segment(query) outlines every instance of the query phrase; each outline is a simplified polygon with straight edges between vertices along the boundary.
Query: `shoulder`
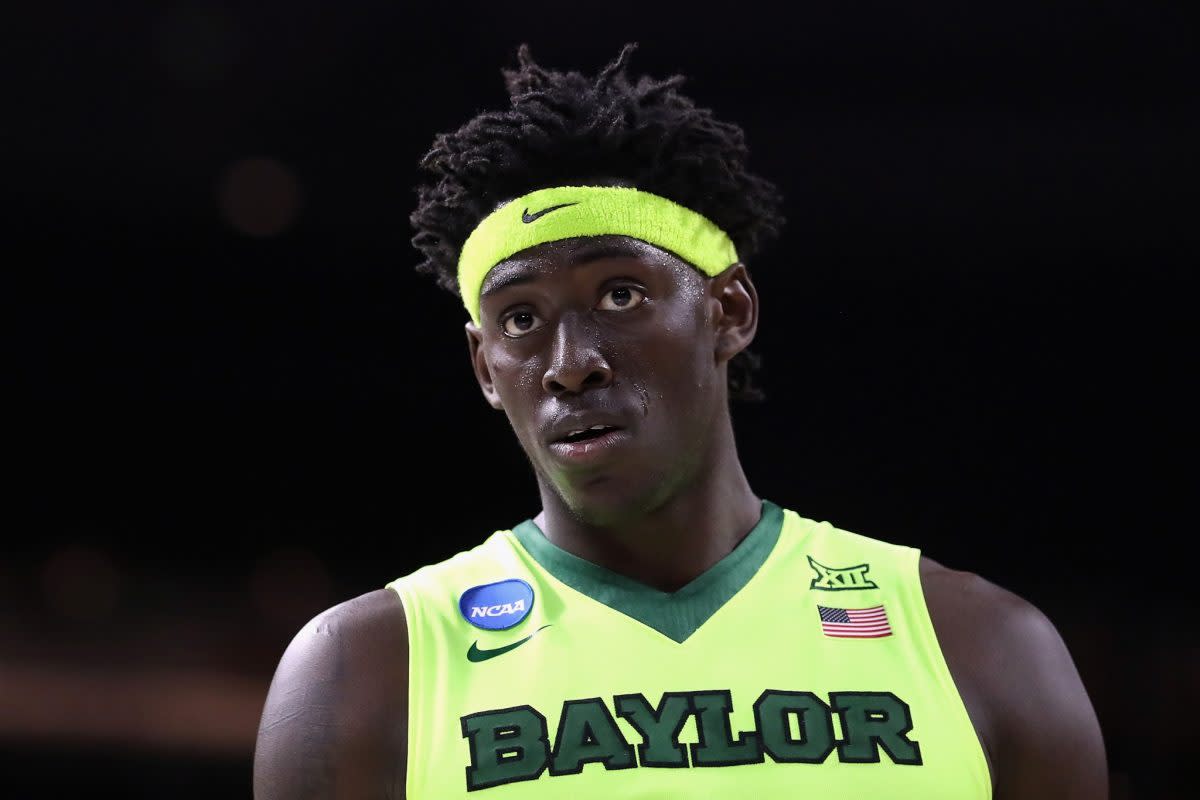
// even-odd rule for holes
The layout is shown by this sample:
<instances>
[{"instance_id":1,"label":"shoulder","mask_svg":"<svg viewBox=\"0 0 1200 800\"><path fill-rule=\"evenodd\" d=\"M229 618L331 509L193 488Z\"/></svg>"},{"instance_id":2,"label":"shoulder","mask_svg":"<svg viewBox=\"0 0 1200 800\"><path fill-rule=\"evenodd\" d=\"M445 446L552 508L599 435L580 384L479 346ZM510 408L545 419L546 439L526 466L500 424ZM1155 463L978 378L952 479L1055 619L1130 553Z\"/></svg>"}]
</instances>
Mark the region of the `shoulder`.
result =
<instances>
[{"instance_id":1,"label":"shoulder","mask_svg":"<svg viewBox=\"0 0 1200 800\"><path fill-rule=\"evenodd\" d=\"M975 683L1003 678L1006 668L1025 673L1036 669L1075 670L1057 628L1040 609L1016 594L973 573L950 569L923 555L920 561L920 578L926 601L940 643L948 658L953 658L954 664L966 670Z\"/></svg>"},{"instance_id":2,"label":"shoulder","mask_svg":"<svg viewBox=\"0 0 1200 800\"><path fill-rule=\"evenodd\" d=\"M840 527L827 520L819 520L803 516L786 506L783 510L784 520L783 529L785 533L790 532L803 549L814 569L824 565L820 563L822 558L846 561L856 559L879 559L881 563L893 564L897 569L910 562L918 551L912 547ZM871 567L878 568L873 561Z\"/></svg>"},{"instance_id":3,"label":"shoulder","mask_svg":"<svg viewBox=\"0 0 1200 800\"><path fill-rule=\"evenodd\" d=\"M1045 635L1055 631L1048 618L1032 604L1015 594L973 573L948 568L923 555L920 559L920 578L930 612L944 622L947 630L972 627L985 623L990 627L999 626L993 633L1015 637L1019 642L1024 640L1023 634L1033 633Z\"/></svg>"},{"instance_id":4,"label":"shoulder","mask_svg":"<svg viewBox=\"0 0 1200 800\"><path fill-rule=\"evenodd\" d=\"M505 578L517 577L529 580L530 571L514 542L514 534L510 528L496 531L471 549L458 552L442 560L424 565L412 572L388 583L387 587L401 598L406 618L411 627L409 631L410 641L417 642L430 625L440 619L457 618L460 597L465 590L471 587L492 583Z\"/></svg>"},{"instance_id":5,"label":"shoulder","mask_svg":"<svg viewBox=\"0 0 1200 800\"><path fill-rule=\"evenodd\" d=\"M280 660L267 697L258 734L254 760L254 793L256 800L287 800L291 798L349 796L378 798L403 796L406 722L408 644L404 609L395 591L380 588L319 613L295 635Z\"/></svg>"},{"instance_id":6,"label":"shoulder","mask_svg":"<svg viewBox=\"0 0 1200 800\"><path fill-rule=\"evenodd\" d=\"M987 753L998 797L1102 797L1107 789L1104 750L1097 719L1072 658L1055 624L1039 609L1021 597L973 573L950 569L924 556L920 562L920 578L934 629L953 677Z\"/></svg>"},{"instance_id":7,"label":"shoulder","mask_svg":"<svg viewBox=\"0 0 1200 800\"><path fill-rule=\"evenodd\" d=\"M366 634L378 634L404 624L403 607L396 593L388 589L377 589L343 602L321 612L314 617L297 633L289 647L328 641L353 641L356 637Z\"/></svg>"},{"instance_id":8,"label":"shoulder","mask_svg":"<svg viewBox=\"0 0 1200 800\"><path fill-rule=\"evenodd\" d=\"M407 629L402 601L393 590L378 589L339 604L318 614L299 630L286 649L275 676L275 683L285 679L299 678L335 667L339 674L350 672L373 672L377 666L398 664L405 668L407 663Z\"/></svg>"}]
</instances>

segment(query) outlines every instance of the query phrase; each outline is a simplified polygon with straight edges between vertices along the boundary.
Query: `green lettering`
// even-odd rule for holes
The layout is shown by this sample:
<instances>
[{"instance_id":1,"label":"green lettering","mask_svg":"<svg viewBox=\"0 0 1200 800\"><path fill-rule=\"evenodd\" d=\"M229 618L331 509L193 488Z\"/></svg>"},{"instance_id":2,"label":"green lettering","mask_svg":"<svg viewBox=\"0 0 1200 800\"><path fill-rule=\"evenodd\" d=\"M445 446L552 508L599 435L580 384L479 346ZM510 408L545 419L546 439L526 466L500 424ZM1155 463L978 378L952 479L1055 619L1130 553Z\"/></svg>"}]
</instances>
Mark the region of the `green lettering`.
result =
<instances>
[{"instance_id":1,"label":"green lettering","mask_svg":"<svg viewBox=\"0 0 1200 800\"><path fill-rule=\"evenodd\" d=\"M800 763L823 763L835 747L831 709L813 693L770 690L765 690L754 705L756 724L765 751L775 762ZM802 738L792 739L788 718L791 714L797 715Z\"/></svg>"},{"instance_id":2,"label":"green lettering","mask_svg":"<svg viewBox=\"0 0 1200 800\"><path fill-rule=\"evenodd\" d=\"M469 739L471 764L466 768L467 791L472 791L508 783L536 779L546 767L550 751L545 718L529 705L523 705L509 708L472 714L461 718L462 735Z\"/></svg>"},{"instance_id":3,"label":"green lettering","mask_svg":"<svg viewBox=\"0 0 1200 800\"><path fill-rule=\"evenodd\" d=\"M697 767L724 766L753 763L761 763L764 759L757 732L741 732L733 739L729 715L733 708L730 692L726 690L716 690L707 692L689 693L693 711L697 716L698 743L690 745L692 764Z\"/></svg>"},{"instance_id":4,"label":"green lettering","mask_svg":"<svg viewBox=\"0 0 1200 800\"><path fill-rule=\"evenodd\" d=\"M831 692L830 696L833 709L840 715L844 740L837 743L840 761L855 763L873 763L881 760L877 749L882 748L895 764L922 765L919 744L905 736L913 728L909 706L890 692Z\"/></svg>"},{"instance_id":5,"label":"green lettering","mask_svg":"<svg viewBox=\"0 0 1200 800\"><path fill-rule=\"evenodd\" d=\"M563 708L555 741L550 771L551 776L580 773L586 763L599 761L603 763L606 769L612 770L636 767L633 747L626 742L605 703L599 697L565 702Z\"/></svg>"},{"instance_id":6,"label":"green lettering","mask_svg":"<svg viewBox=\"0 0 1200 800\"><path fill-rule=\"evenodd\" d=\"M657 709L651 706L642 694L631 694L616 696L614 702L617 713L631 724L643 738L643 743L637 746L638 757L641 767L688 767L687 751L679 742L679 734L691 710L687 693L667 693L663 695Z\"/></svg>"}]
</instances>

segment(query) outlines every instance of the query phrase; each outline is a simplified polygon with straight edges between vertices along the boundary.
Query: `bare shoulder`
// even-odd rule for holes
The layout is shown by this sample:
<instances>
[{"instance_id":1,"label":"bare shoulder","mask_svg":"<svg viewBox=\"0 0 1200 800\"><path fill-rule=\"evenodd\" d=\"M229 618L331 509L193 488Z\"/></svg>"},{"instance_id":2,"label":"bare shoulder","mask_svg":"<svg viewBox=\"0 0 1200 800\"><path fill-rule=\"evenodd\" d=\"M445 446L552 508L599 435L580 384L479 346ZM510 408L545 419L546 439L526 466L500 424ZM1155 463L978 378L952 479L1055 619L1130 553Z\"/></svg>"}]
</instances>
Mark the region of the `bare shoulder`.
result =
<instances>
[{"instance_id":1,"label":"bare shoulder","mask_svg":"<svg viewBox=\"0 0 1200 800\"><path fill-rule=\"evenodd\" d=\"M920 562L920 576L926 600L940 639L944 629L949 636L960 632L969 634L962 643L970 655L982 657L999 654L1000 648L987 646L987 638L1001 637L1013 639L1008 644L1022 647L1035 644L1046 637L1057 639L1057 631L1047 617L1036 607L1016 594L971 572L950 569L923 555ZM986 628L989 637L978 635ZM957 640L943 645L958 644Z\"/></svg>"},{"instance_id":2,"label":"bare shoulder","mask_svg":"<svg viewBox=\"0 0 1200 800\"><path fill-rule=\"evenodd\" d=\"M254 762L254 795L257 800L298 800L302 798L403 798L407 723L407 632L404 611L398 596L389 589L379 589L347 601L318 614L296 634L282 656L267 697L258 734Z\"/></svg>"},{"instance_id":3,"label":"bare shoulder","mask_svg":"<svg viewBox=\"0 0 1200 800\"><path fill-rule=\"evenodd\" d=\"M1096 715L1068 649L1054 623L1039 609L1018 595L972 573L950 569L930 559L922 558L920 568L923 590L938 640L989 759L997 798L1101 798L1107 796L1107 773L1104 748Z\"/></svg>"}]
</instances>

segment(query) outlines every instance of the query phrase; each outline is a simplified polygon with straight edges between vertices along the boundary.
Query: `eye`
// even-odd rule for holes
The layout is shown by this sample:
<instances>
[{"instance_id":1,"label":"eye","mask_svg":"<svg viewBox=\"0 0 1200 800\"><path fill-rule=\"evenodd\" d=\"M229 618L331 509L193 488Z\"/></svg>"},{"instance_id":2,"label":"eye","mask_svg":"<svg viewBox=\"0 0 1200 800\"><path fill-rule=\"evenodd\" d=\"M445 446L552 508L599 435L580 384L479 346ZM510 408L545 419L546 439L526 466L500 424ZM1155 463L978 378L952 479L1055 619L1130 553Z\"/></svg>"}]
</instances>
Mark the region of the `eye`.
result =
<instances>
[{"instance_id":1,"label":"eye","mask_svg":"<svg viewBox=\"0 0 1200 800\"><path fill-rule=\"evenodd\" d=\"M512 337L520 337L541 327L545 322L533 312L528 310L520 310L506 317L501 321L501 327L505 335Z\"/></svg>"},{"instance_id":2,"label":"eye","mask_svg":"<svg viewBox=\"0 0 1200 800\"><path fill-rule=\"evenodd\" d=\"M622 286L608 290L604 295L599 306L601 310L614 311L626 311L640 306L645 302L646 296L640 289L630 286Z\"/></svg>"}]
</instances>

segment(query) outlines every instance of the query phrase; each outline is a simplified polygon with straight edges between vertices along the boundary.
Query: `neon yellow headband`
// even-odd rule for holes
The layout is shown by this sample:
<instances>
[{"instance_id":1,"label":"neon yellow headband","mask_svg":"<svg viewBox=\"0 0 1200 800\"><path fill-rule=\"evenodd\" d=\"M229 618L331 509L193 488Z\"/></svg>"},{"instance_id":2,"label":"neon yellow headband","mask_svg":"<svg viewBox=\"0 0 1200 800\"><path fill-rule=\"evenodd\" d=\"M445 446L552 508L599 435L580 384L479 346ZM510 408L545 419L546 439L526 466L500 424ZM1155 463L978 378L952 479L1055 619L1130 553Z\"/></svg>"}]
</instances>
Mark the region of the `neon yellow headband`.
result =
<instances>
[{"instance_id":1,"label":"neon yellow headband","mask_svg":"<svg viewBox=\"0 0 1200 800\"><path fill-rule=\"evenodd\" d=\"M704 216L661 196L627 187L560 186L537 190L512 200L483 219L464 243L458 263L458 280L464 304L476 325L480 324L479 304L481 287L487 274L495 265L520 251L538 244L574 237L622 234L653 244L675 254L709 276L718 275L738 260L735 248L727 234Z\"/></svg>"}]
</instances>

